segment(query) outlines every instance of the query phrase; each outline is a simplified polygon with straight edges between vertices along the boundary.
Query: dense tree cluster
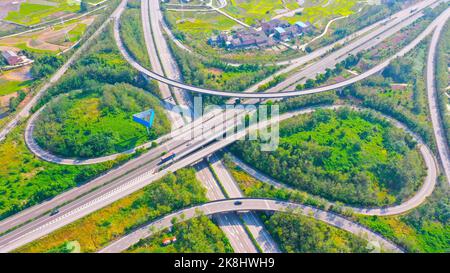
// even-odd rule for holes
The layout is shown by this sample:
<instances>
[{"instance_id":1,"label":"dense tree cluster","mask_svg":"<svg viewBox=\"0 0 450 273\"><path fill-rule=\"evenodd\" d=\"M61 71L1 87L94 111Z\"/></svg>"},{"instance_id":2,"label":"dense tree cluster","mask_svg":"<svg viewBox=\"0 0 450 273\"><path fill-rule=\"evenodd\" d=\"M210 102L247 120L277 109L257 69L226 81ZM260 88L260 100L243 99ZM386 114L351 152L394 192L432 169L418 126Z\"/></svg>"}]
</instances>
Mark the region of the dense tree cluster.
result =
<instances>
[{"instance_id":1,"label":"dense tree cluster","mask_svg":"<svg viewBox=\"0 0 450 273\"><path fill-rule=\"evenodd\" d=\"M352 234L305 216L289 213L276 213L265 220L265 225L272 236L278 241L283 252L292 253L365 253L369 251L367 247L368 243L363 239Z\"/></svg>"},{"instance_id":2,"label":"dense tree cluster","mask_svg":"<svg viewBox=\"0 0 450 273\"><path fill-rule=\"evenodd\" d=\"M382 75L386 78L390 78L399 83L406 83L411 78L413 71L413 64L411 60L404 58L398 58L394 60L383 70Z\"/></svg>"},{"instance_id":3,"label":"dense tree cluster","mask_svg":"<svg viewBox=\"0 0 450 273\"><path fill-rule=\"evenodd\" d=\"M129 54L142 65L147 68L151 68L151 64L148 55L147 50L143 50L146 48L142 24L140 8L140 1L128 1L127 4L127 8L124 12L121 18L120 30L120 34L123 40L124 45Z\"/></svg>"},{"instance_id":4,"label":"dense tree cluster","mask_svg":"<svg viewBox=\"0 0 450 273\"><path fill-rule=\"evenodd\" d=\"M16 110L18 105L25 99L26 95L26 94L23 90L19 90L16 97L11 97L9 101L9 109L10 111L14 111Z\"/></svg>"},{"instance_id":5,"label":"dense tree cluster","mask_svg":"<svg viewBox=\"0 0 450 273\"><path fill-rule=\"evenodd\" d=\"M310 115L306 115L290 119L281 123L280 128L280 144L277 150L273 152L261 152L260 141L239 141L231 146L231 150L251 165L271 176L298 189L335 201L339 201L357 206L381 206L396 203L410 196L419 186L425 173L421 157L414 148L416 144L410 136L368 112L355 112L348 109L342 109L335 112L330 110L322 111L317 111Z\"/></svg>"},{"instance_id":6,"label":"dense tree cluster","mask_svg":"<svg viewBox=\"0 0 450 273\"><path fill-rule=\"evenodd\" d=\"M446 131L447 143L450 148L450 117L448 105L450 105L450 90L447 89L450 84L450 74L448 69L450 60L450 22L447 22L442 34L438 47L436 61L436 85L438 93L439 104L439 108L444 127Z\"/></svg>"}]
</instances>

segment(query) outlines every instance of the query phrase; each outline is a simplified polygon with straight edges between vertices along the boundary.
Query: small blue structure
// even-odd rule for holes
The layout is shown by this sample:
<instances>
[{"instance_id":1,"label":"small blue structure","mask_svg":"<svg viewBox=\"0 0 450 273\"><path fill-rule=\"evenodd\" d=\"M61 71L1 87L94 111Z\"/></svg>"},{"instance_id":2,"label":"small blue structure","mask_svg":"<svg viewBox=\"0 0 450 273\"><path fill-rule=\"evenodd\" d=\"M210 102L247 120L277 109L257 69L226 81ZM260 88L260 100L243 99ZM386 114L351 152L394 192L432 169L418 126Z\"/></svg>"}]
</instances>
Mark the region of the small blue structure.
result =
<instances>
[{"instance_id":1,"label":"small blue structure","mask_svg":"<svg viewBox=\"0 0 450 273\"><path fill-rule=\"evenodd\" d=\"M152 109L139 113L133 115L133 121L134 121L144 126L148 129L152 127L154 119L155 113L153 109Z\"/></svg>"},{"instance_id":2,"label":"small blue structure","mask_svg":"<svg viewBox=\"0 0 450 273\"><path fill-rule=\"evenodd\" d=\"M276 27L275 30L277 33L281 35L286 33L285 29L284 29L281 27Z\"/></svg>"},{"instance_id":3,"label":"small blue structure","mask_svg":"<svg viewBox=\"0 0 450 273\"><path fill-rule=\"evenodd\" d=\"M303 22L299 21L295 23L296 26L302 29L304 29L308 28L308 24L307 24Z\"/></svg>"}]
</instances>

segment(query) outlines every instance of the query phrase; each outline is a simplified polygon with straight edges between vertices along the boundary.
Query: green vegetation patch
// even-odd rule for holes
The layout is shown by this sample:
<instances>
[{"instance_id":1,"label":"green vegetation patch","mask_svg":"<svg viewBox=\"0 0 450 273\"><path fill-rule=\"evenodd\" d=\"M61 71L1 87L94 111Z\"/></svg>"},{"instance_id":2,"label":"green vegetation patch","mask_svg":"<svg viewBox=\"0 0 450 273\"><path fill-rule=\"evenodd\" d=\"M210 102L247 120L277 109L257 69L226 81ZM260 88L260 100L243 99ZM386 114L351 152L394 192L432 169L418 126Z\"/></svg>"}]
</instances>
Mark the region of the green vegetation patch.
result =
<instances>
[{"instance_id":1,"label":"green vegetation patch","mask_svg":"<svg viewBox=\"0 0 450 273\"><path fill-rule=\"evenodd\" d=\"M11 94L16 92L20 90L23 90L29 87L33 81L32 80L22 81L13 81L2 79L0 79L0 96Z\"/></svg>"},{"instance_id":2,"label":"green vegetation patch","mask_svg":"<svg viewBox=\"0 0 450 273\"><path fill-rule=\"evenodd\" d=\"M74 92L59 98L49 104L42 112L36 122L34 136L38 144L45 149L55 154L72 157L80 157L84 158L100 156L124 151L154 139L170 131L170 124L159 101L152 94L128 84L117 84L115 85L105 85L80 92ZM132 115L151 108L155 110L155 117L153 126L149 131L149 135L143 126L132 121Z\"/></svg>"},{"instance_id":3,"label":"green vegetation patch","mask_svg":"<svg viewBox=\"0 0 450 273\"><path fill-rule=\"evenodd\" d=\"M429 41L424 41L408 54L401 58L395 60L379 75L375 75L364 81L355 84L347 88L345 94L351 95L350 99L355 98L361 101L364 106L375 109L391 116L404 123L413 131L419 134L430 147L434 147L431 124L429 114L426 93L425 78L424 74L428 47ZM364 62L360 62L357 66L365 66ZM365 59L371 59L366 56Z\"/></svg>"},{"instance_id":4,"label":"green vegetation patch","mask_svg":"<svg viewBox=\"0 0 450 273\"><path fill-rule=\"evenodd\" d=\"M20 248L18 252L36 253L65 251L68 242L77 241L80 247L80 252L94 252L99 250L113 240L139 226L171 212L188 206L206 202L206 191L195 177L195 171L192 169L181 169L174 174L170 174L154 182L145 188L117 201L112 204L74 222L46 236Z\"/></svg>"},{"instance_id":5,"label":"green vegetation patch","mask_svg":"<svg viewBox=\"0 0 450 273\"><path fill-rule=\"evenodd\" d=\"M145 67L151 68L150 60L146 48L142 24L140 7L139 2L135 7L129 3L128 4L127 8L121 18L120 33L128 52L141 64Z\"/></svg>"},{"instance_id":6,"label":"green vegetation patch","mask_svg":"<svg viewBox=\"0 0 450 273\"><path fill-rule=\"evenodd\" d=\"M365 253L369 251L367 241L348 232L308 217L296 214L278 212L269 217L263 215L266 228L279 245L284 252L291 253Z\"/></svg>"},{"instance_id":7,"label":"green vegetation patch","mask_svg":"<svg viewBox=\"0 0 450 273\"><path fill-rule=\"evenodd\" d=\"M188 221L175 224L170 231L165 231L143 240L138 243L127 250L127 252L142 253L232 253L233 251L228 239L221 229L211 220L205 216L201 216ZM171 239L175 237L176 241L166 245L162 244L164 239Z\"/></svg>"},{"instance_id":8,"label":"green vegetation patch","mask_svg":"<svg viewBox=\"0 0 450 273\"><path fill-rule=\"evenodd\" d=\"M30 206L39 203L64 191L81 184L118 164L129 157L123 157L115 161L111 161L100 164L88 166L69 166L49 163L41 160L32 154L25 145L23 137L24 131L24 124L13 130L0 145L0 156L1 160L0 169L0 220L12 214Z\"/></svg>"},{"instance_id":9,"label":"green vegetation patch","mask_svg":"<svg viewBox=\"0 0 450 273\"><path fill-rule=\"evenodd\" d=\"M238 66L229 65L217 59L208 59L208 60L197 57L180 49L172 43L170 43L172 51L182 73L183 77L185 83L206 88L235 92L241 92L260 81L276 72L280 68L273 66L266 66L254 64L246 64ZM226 99L215 96L205 96L205 101L218 104L223 102Z\"/></svg>"},{"instance_id":10,"label":"green vegetation patch","mask_svg":"<svg viewBox=\"0 0 450 273\"><path fill-rule=\"evenodd\" d=\"M387 121L378 118L369 112L358 112L345 108L337 111L327 110L319 110L311 114L304 115L284 121L280 125L280 144L277 150L273 152L261 152L260 141L240 141L234 144L231 148L233 152L240 156L243 160L269 175L297 189L306 191L312 194L320 196L332 201L340 201L350 205L361 206L382 206L397 203L413 195L420 185L425 174L425 169L420 153L415 149L416 144L411 137L400 129L393 126Z\"/></svg>"},{"instance_id":11,"label":"green vegetation patch","mask_svg":"<svg viewBox=\"0 0 450 273\"><path fill-rule=\"evenodd\" d=\"M390 239L398 244L404 246L409 252L446 253L450 252L450 192L448 184L444 177L441 177L440 181L432 195L424 204L408 213L403 215L397 216L382 217L376 216L361 216L357 218L362 224Z\"/></svg>"},{"instance_id":12,"label":"green vegetation patch","mask_svg":"<svg viewBox=\"0 0 450 273\"><path fill-rule=\"evenodd\" d=\"M264 20L268 21L279 12L285 12L289 11L288 8L294 9L300 7L296 2L296 0L289 0L285 1L279 0L229 0L227 5L224 9L225 11L234 17L250 25L255 24L260 21Z\"/></svg>"},{"instance_id":13,"label":"green vegetation patch","mask_svg":"<svg viewBox=\"0 0 450 273\"><path fill-rule=\"evenodd\" d=\"M450 21L447 21L446 25L441 36L438 46L436 62L436 85L438 93L439 103L439 109L441 114L442 122L444 126L447 139L447 145L450 146L450 69L449 71L450 63Z\"/></svg>"}]
</instances>

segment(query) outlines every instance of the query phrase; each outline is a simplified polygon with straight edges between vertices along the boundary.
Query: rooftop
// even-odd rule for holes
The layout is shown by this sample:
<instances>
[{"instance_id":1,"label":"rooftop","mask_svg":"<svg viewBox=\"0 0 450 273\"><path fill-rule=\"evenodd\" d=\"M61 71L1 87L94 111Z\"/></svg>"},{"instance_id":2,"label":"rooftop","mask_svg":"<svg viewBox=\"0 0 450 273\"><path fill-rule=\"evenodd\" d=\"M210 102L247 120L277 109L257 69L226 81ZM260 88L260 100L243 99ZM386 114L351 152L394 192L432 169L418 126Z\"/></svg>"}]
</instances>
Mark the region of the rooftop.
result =
<instances>
[{"instance_id":1,"label":"rooftop","mask_svg":"<svg viewBox=\"0 0 450 273\"><path fill-rule=\"evenodd\" d=\"M276 27L275 30L276 31L281 34L286 32L284 29L280 27Z\"/></svg>"}]
</instances>

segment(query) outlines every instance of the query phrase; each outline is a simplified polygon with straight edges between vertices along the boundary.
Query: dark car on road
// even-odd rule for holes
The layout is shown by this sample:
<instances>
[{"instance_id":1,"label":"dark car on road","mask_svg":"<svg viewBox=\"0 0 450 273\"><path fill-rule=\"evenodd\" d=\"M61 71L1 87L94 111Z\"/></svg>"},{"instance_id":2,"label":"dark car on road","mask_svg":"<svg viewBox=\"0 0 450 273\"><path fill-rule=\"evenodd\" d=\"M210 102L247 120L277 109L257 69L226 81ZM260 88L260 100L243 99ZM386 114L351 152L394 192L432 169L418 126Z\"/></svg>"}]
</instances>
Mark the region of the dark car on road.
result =
<instances>
[{"instance_id":1,"label":"dark car on road","mask_svg":"<svg viewBox=\"0 0 450 273\"><path fill-rule=\"evenodd\" d=\"M241 201L238 201L234 202L234 205L239 206L237 205L242 205L242 202Z\"/></svg>"},{"instance_id":2,"label":"dark car on road","mask_svg":"<svg viewBox=\"0 0 450 273\"><path fill-rule=\"evenodd\" d=\"M57 209L55 209L51 211L50 216L51 216L55 215L59 213L59 210Z\"/></svg>"}]
</instances>

